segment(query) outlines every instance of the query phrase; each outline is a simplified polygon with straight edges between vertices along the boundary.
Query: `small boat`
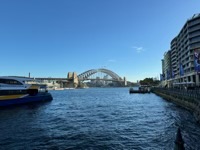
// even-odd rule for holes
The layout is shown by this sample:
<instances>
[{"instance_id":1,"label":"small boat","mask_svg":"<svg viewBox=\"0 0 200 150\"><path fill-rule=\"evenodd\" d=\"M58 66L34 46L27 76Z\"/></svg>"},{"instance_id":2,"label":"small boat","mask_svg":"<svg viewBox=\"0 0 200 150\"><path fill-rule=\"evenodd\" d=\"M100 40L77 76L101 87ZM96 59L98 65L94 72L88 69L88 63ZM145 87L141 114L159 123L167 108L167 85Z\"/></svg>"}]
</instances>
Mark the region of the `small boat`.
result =
<instances>
[{"instance_id":1,"label":"small boat","mask_svg":"<svg viewBox=\"0 0 200 150\"><path fill-rule=\"evenodd\" d=\"M47 86L43 84L37 84L34 80L33 78L20 77L16 77L4 76L5 77L0 77L0 107L3 106L7 106L11 105L28 103L32 102L43 101L48 101L53 99L51 94L47 92Z\"/></svg>"},{"instance_id":2,"label":"small boat","mask_svg":"<svg viewBox=\"0 0 200 150\"><path fill-rule=\"evenodd\" d=\"M142 94L146 93L150 93L151 89L150 90L150 86L145 85L141 85L138 89L130 88L129 91L130 95L132 93L140 93Z\"/></svg>"},{"instance_id":3,"label":"small boat","mask_svg":"<svg viewBox=\"0 0 200 150\"><path fill-rule=\"evenodd\" d=\"M54 87L53 91L54 90L64 90L64 88Z\"/></svg>"}]
</instances>

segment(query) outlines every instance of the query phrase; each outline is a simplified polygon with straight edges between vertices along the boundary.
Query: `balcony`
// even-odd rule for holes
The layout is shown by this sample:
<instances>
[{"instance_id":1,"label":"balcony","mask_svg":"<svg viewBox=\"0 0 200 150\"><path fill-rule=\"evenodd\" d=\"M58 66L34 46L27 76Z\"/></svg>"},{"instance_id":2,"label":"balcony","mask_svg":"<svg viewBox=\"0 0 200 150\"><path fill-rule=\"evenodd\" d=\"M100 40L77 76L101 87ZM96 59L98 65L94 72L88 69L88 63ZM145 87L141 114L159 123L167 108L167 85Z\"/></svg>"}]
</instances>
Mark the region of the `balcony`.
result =
<instances>
[{"instance_id":1,"label":"balcony","mask_svg":"<svg viewBox=\"0 0 200 150\"><path fill-rule=\"evenodd\" d=\"M193 49L200 48L200 41L197 43L191 44L190 48Z\"/></svg>"},{"instance_id":2,"label":"balcony","mask_svg":"<svg viewBox=\"0 0 200 150\"><path fill-rule=\"evenodd\" d=\"M200 36L195 38L194 38L190 40L190 44L196 43L200 42Z\"/></svg>"},{"instance_id":3,"label":"balcony","mask_svg":"<svg viewBox=\"0 0 200 150\"><path fill-rule=\"evenodd\" d=\"M200 36L200 30L197 31L189 34L189 39L193 38L197 36Z\"/></svg>"},{"instance_id":4,"label":"balcony","mask_svg":"<svg viewBox=\"0 0 200 150\"><path fill-rule=\"evenodd\" d=\"M200 24L200 19L198 18L199 19L191 20L188 24L189 27L194 26Z\"/></svg>"},{"instance_id":5,"label":"balcony","mask_svg":"<svg viewBox=\"0 0 200 150\"><path fill-rule=\"evenodd\" d=\"M193 27L188 29L189 33L199 30L200 30L200 24L199 26Z\"/></svg>"}]
</instances>

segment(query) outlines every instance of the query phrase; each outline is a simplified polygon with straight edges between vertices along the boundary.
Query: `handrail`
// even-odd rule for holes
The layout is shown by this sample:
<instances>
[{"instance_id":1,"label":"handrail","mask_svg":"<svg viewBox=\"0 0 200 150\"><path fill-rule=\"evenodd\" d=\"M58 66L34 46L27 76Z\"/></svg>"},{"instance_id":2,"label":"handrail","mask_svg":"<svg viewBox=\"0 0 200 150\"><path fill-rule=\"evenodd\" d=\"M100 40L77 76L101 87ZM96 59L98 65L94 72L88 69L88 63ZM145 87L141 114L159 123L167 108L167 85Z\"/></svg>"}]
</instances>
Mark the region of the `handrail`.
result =
<instances>
[{"instance_id":1,"label":"handrail","mask_svg":"<svg viewBox=\"0 0 200 150\"><path fill-rule=\"evenodd\" d=\"M159 91L165 94L175 96L192 99L200 101L200 89L184 89L168 88L155 88L151 89L154 91L158 91L159 93Z\"/></svg>"}]
</instances>

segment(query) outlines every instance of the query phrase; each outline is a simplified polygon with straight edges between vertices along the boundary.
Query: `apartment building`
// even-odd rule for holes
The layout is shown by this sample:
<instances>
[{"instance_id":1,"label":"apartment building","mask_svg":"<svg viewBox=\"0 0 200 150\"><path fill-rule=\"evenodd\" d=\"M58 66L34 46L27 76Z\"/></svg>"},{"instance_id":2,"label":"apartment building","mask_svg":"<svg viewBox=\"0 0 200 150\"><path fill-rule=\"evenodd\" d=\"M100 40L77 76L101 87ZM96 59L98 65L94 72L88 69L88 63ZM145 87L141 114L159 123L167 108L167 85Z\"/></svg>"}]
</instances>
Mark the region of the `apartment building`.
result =
<instances>
[{"instance_id":1,"label":"apartment building","mask_svg":"<svg viewBox=\"0 0 200 150\"><path fill-rule=\"evenodd\" d=\"M169 51L165 52L164 56L164 60L163 65L164 65L163 68L164 66L163 71L163 77L166 79L170 79L171 77L171 69L172 71L171 66L171 50L167 50Z\"/></svg>"},{"instance_id":2,"label":"apartment building","mask_svg":"<svg viewBox=\"0 0 200 150\"><path fill-rule=\"evenodd\" d=\"M170 79L165 77L165 81L166 79L169 87L177 85L196 86L200 86L200 60L199 62L200 56L200 14L194 14L192 18L188 19L179 33L175 38L173 38L170 44L170 50L166 53L164 55L164 61L163 59L165 65L164 66L162 62L162 71L165 75L166 73L166 65L171 65L167 67L168 71L170 68ZM167 56L170 55L170 58Z\"/></svg>"}]
</instances>

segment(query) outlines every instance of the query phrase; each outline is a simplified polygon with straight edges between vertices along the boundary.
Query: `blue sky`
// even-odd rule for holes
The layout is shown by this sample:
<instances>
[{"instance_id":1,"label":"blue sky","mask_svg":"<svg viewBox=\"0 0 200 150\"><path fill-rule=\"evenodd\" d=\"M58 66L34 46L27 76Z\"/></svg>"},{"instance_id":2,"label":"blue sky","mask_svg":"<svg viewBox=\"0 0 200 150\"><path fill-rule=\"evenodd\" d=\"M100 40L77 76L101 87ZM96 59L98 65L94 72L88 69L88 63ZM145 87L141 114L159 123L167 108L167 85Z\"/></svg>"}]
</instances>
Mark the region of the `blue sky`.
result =
<instances>
[{"instance_id":1,"label":"blue sky","mask_svg":"<svg viewBox=\"0 0 200 150\"><path fill-rule=\"evenodd\" d=\"M161 60L165 51L169 50L171 40L178 34L186 21L196 13L200 13L200 0L169 0L165 1L157 0L0 0L0 54L1 58L0 63L0 76L14 75L27 76L30 71L32 77L66 77L68 72L76 72L79 74L90 69L95 69L104 67L113 71L122 77L126 76L129 81L135 81L143 79L146 77L158 77L161 72Z\"/></svg>"}]
</instances>

